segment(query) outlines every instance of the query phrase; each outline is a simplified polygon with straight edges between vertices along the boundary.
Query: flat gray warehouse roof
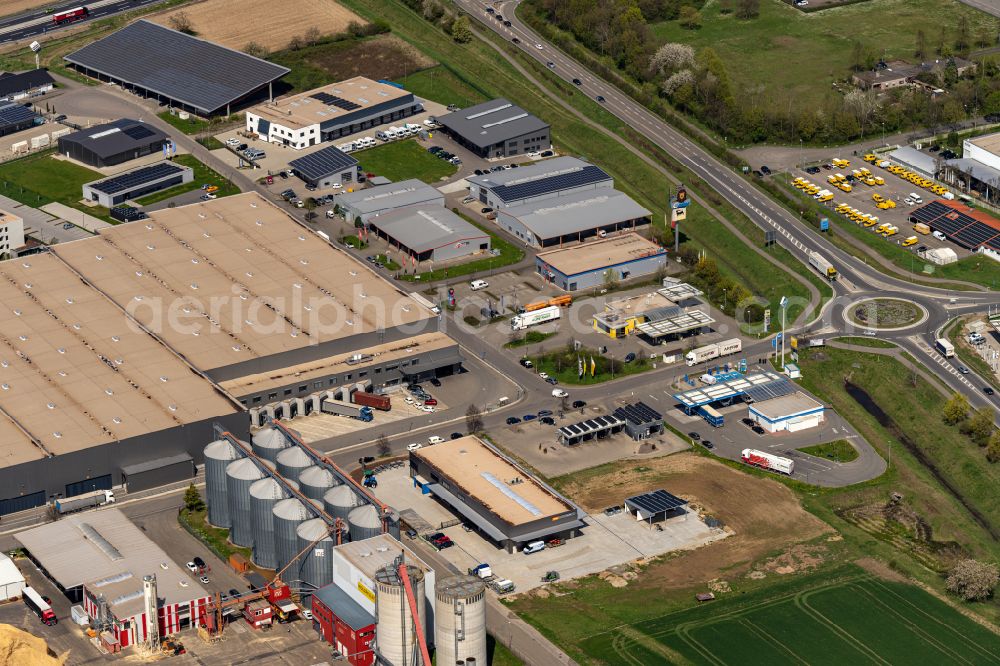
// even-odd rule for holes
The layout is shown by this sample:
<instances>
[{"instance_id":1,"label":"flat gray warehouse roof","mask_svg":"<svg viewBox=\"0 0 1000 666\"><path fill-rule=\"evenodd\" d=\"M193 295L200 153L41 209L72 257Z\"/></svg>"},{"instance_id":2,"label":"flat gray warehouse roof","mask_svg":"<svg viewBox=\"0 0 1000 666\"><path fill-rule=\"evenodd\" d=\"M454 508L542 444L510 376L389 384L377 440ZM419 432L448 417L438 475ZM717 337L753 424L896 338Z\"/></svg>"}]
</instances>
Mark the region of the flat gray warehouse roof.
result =
<instances>
[{"instance_id":1,"label":"flat gray warehouse roof","mask_svg":"<svg viewBox=\"0 0 1000 666\"><path fill-rule=\"evenodd\" d=\"M191 107L207 115L248 95L287 74L288 68L143 20L139 21L63 57L70 63L161 95Z\"/></svg>"},{"instance_id":2,"label":"flat gray warehouse roof","mask_svg":"<svg viewBox=\"0 0 1000 666\"><path fill-rule=\"evenodd\" d=\"M71 133L60 138L59 143L75 143L85 147L100 157L105 158L144 146L166 139L167 135L157 128L142 122L130 119L120 119L112 122L87 128Z\"/></svg>"},{"instance_id":3,"label":"flat gray warehouse roof","mask_svg":"<svg viewBox=\"0 0 1000 666\"><path fill-rule=\"evenodd\" d=\"M501 210L499 214L513 217L540 238L545 239L571 234L628 220L651 216L650 212L625 194L611 188L600 188L596 190L587 190Z\"/></svg>"},{"instance_id":4,"label":"flat gray warehouse roof","mask_svg":"<svg viewBox=\"0 0 1000 666\"><path fill-rule=\"evenodd\" d=\"M467 141L479 147L487 147L518 137L547 129L548 124L505 99L500 98L442 116L437 117L437 121L450 131L461 136Z\"/></svg>"},{"instance_id":5,"label":"flat gray warehouse roof","mask_svg":"<svg viewBox=\"0 0 1000 666\"><path fill-rule=\"evenodd\" d=\"M599 167L573 157L558 157L515 169L505 170L467 178L468 182L490 190L503 201L510 201L538 196L570 188L606 182L609 186L613 184L613 179Z\"/></svg>"},{"instance_id":6,"label":"flat gray warehouse roof","mask_svg":"<svg viewBox=\"0 0 1000 666\"><path fill-rule=\"evenodd\" d=\"M443 200L443 195L436 189L417 179L410 179L386 185L378 186L340 195L338 199L341 205L347 206L362 214L379 211L388 208L397 208L425 203L437 200Z\"/></svg>"},{"instance_id":7,"label":"flat gray warehouse roof","mask_svg":"<svg viewBox=\"0 0 1000 666\"><path fill-rule=\"evenodd\" d=\"M435 249L456 243L476 241L488 238L488 234L477 228L449 210L442 207L414 206L396 210L371 219L369 224L380 229L401 244L416 252L421 252Z\"/></svg>"}]
</instances>

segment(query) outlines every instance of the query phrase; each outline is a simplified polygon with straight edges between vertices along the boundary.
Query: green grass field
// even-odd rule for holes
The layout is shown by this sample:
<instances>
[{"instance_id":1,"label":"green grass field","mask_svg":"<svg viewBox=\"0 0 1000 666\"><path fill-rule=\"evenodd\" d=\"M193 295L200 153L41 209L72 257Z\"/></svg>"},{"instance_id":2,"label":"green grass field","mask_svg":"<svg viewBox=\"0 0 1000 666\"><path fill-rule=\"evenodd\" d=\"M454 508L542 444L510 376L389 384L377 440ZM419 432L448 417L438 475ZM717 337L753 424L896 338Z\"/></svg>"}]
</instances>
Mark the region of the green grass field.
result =
<instances>
[{"instance_id":1,"label":"green grass field","mask_svg":"<svg viewBox=\"0 0 1000 666\"><path fill-rule=\"evenodd\" d=\"M387 143L355 154L363 170L389 179L395 182L411 178L415 178L430 184L454 174L457 169L454 165L429 153L414 139L409 139Z\"/></svg>"},{"instance_id":2,"label":"green grass field","mask_svg":"<svg viewBox=\"0 0 1000 666\"><path fill-rule=\"evenodd\" d=\"M585 639L581 647L589 656L608 664L661 664L668 663L761 664L956 663L977 664L996 663L1000 658L1000 643L998 637L931 595L915 587L857 573L844 575L834 580L815 575L792 580L742 596L729 597L624 627L617 627Z\"/></svg>"},{"instance_id":3,"label":"green grass field","mask_svg":"<svg viewBox=\"0 0 1000 666\"><path fill-rule=\"evenodd\" d=\"M215 195L222 197L237 194L241 191L229 181L212 169L205 165L192 155L188 154L176 155L173 161L179 164L191 167L194 172L194 178L192 182L179 185L141 198L136 202L141 205L149 205L193 190L200 189L203 184L215 185L219 188Z\"/></svg>"},{"instance_id":4,"label":"green grass field","mask_svg":"<svg viewBox=\"0 0 1000 666\"><path fill-rule=\"evenodd\" d=\"M629 375L638 374L652 369L652 365L643 354L637 354L637 358L629 363L624 363L622 359L623 353L613 360L590 349L583 349L578 352L563 348L524 355L532 361L537 371L544 372L558 380L560 384L573 385L589 385L598 384ZM578 357L583 359L584 371L582 378L579 374ZM594 362L594 374L591 376L589 364L591 358Z\"/></svg>"},{"instance_id":5,"label":"green grass field","mask_svg":"<svg viewBox=\"0 0 1000 666\"><path fill-rule=\"evenodd\" d=\"M108 209L101 206L86 206L80 203L83 196L82 184L102 178L102 174L82 166L63 160L55 159L52 152L42 152L23 158L10 161L0 165L0 194L35 208L54 202L61 203L101 219L117 224L117 221L110 218Z\"/></svg>"},{"instance_id":6,"label":"green grass field","mask_svg":"<svg viewBox=\"0 0 1000 666\"><path fill-rule=\"evenodd\" d=\"M697 30L686 30L675 21L653 24L652 29L661 42L682 42L696 47L711 46L721 57L734 83L757 90L757 101L763 105L779 102L798 108L818 107L832 94L832 82L849 77L853 43L858 41L887 60L900 59L913 61L917 30L923 29L930 49L935 48L943 27L951 45L960 15L968 16L974 37L979 30L987 30L995 38L998 20L953 0L872 0L847 6L806 13L777 0L761 1L759 18L747 21L720 13L720 2L708 2L702 10L702 27Z\"/></svg>"},{"instance_id":7,"label":"green grass field","mask_svg":"<svg viewBox=\"0 0 1000 666\"><path fill-rule=\"evenodd\" d=\"M836 337L837 342L858 346L887 349L896 347L896 345L890 342L876 338L852 336Z\"/></svg>"},{"instance_id":8,"label":"green grass field","mask_svg":"<svg viewBox=\"0 0 1000 666\"><path fill-rule=\"evenodd\" d=\"M848 441L842 439L814 446L805 447L798 450L809 455L830 459L838 462L845 463L850 462L858 458L858 452Z\"/></svg>"},{"instance_id":9,"label":"green grass field","mask_svg":"<svg viewBox=\"0 0 1000 666\"><path fill-rule=\"evenodd\" d=\"M178 116L168 111L165 111L157 114L158 117L177 129L186 134L197 134L220 127L231 123L242 122L243 114L236 114L226 117L219 117L208 120L202 119L194 116L190 116L186 119L182 119Z\"/></svg>"},{"instance_id":10,"label":"green grass field","mask_svg":"<svg viewBox=\"0 0 1000 666\"><path fill-rule=\"evenodd\" d=\"M443 65L438 65L401 78L397 82L419 97L429 99L446 105L455 104L461 107L471 106L488 100L489 96L477 87L458 78L453 72Z\"/></svg>"}]
</instances>

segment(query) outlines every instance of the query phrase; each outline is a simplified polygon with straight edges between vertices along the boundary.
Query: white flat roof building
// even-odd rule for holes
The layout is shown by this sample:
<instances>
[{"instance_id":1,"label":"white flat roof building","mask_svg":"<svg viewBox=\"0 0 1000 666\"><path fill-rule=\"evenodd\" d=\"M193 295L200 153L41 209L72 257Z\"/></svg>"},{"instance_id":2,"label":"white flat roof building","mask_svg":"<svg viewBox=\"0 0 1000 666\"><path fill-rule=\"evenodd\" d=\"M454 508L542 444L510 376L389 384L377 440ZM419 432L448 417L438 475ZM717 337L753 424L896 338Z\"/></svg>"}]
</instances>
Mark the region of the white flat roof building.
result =
<instances>
[{"instance_id":1,"label":"white flat roof building","mask_svg":"<svg viewBox=\"0 0 1000 666\"><path fill-rule=\"evenodd\" d=\"M25 245L23 218L16 215L4 211L0 211L0 255L12 256L17 250Z\"/></svg>"},{"instance_id":2,"label":"white flat roof building","mask_svg":"<svg viewBox=\"0 0 1000 666\"><path fill-rule=\"evenodd\" d=\"M798 391L791 394L767 400L752 403L748 408L749 416L768 432L774 433L782 431L794 432L818 426L824 419L825 406L803 392Z\"/></svg>"}]
</instances>

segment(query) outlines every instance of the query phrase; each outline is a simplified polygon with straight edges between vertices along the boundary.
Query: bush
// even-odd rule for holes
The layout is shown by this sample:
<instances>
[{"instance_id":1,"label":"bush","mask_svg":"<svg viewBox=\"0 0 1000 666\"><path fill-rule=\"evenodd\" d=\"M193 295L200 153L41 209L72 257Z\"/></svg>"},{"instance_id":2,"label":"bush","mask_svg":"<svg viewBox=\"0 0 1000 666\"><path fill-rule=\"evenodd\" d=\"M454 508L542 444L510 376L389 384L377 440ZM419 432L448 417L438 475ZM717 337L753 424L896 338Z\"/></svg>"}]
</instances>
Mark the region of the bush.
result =
<instances>
[{"instance_id":1,"label":"bush","mask_svg":"<svg viewBox=\"0 0 1000 666\"><path fill-rule=\"evenodd\" d=\"M949 573L946 584L948 590L966 601L978 601L990 598L1000 578L1000 572L995 564L966 559L959 562Z\"/></svg>"}]
</instances>

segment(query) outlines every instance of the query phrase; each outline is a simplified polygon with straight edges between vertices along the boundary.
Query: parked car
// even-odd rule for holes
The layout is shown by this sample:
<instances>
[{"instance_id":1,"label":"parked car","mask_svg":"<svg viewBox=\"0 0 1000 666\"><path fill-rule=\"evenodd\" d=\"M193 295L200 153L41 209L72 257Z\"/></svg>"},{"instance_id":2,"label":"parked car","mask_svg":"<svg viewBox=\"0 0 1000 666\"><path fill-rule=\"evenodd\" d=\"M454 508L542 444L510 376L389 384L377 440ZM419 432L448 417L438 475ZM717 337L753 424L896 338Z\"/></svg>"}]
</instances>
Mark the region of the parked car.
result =
<instances>
[{"instance_id":1,"label":"parked car","mask_svg":"<svg viewBox=\"0 0 1000 666\"><path fill-rule=\"evenodd\" d=\"M431 445L443 443L445 441L444 438L436 435L428 436L428 444Z\"/></svg>"},{"instance_id":2,"label":"parked car","mask_svg":"<svg viewBox=\"0 0 1000 666\"><path fill-rule=\"evenodd\" d=\"M633 352L629 352L624 358L624 363L629 363L633 362L636 358L636 354Z\"/></svg>"},{"instance_id":3,"label":"parked car","mask_svg":"<svg viewBox=\"0 0 1000 666\"><path fill-rule=\"evenodd\" d=\"M569 396L568 392L561 388L557 388L552 390L551 395L557 398L564 398Z\"/></svg>"},{"instance_id":4,"label":"parked car","mask_svg":"<svg viewBox=\"0 0 1000 666\"><path fill-rule=\"evenodd\" d=\"M572 407L575 409L581 408L585 407L587 403L585 401L581 400L576 400L572 403Z\"/></svg>"},{"instance_id":5,"label":"parked car","mask_svg":"<svg viewBox=\"0 0 1000 666\"><path fill-rule=\"evenodd\" d=\"M549 376L544 380L551 385L555 385L558 384L558 380L554 377Z\"/></svg>"},{"instance_id":6,"label":"parked car","mask_svg":"<svg viewBox=\"0 0 1000 666\"><path fill-rule=\"evenodd\" d=\"M704 440L700 443L707 449L712 449L714 448L714 444L709 440Z\"/></svg>"},{"instance_id":7,"label":"parked car","mask_svg":"<svg viewBox=\"0 0 1000 666\"><path fill-rule=\"evenodd\" d=\"M439 387L442 385L440 380L435 377L429 378L429 382L432 386Z\"/></svg>"},{"instance_id":8,"label":"parked car","mask_svg":"<svg viewBox=\"0 0 1000 666\"><path fill-rule=\"evenodd\" d=\"M203 584L209 584L210 582L208 576L202 575L199 579L199 581Z\"/></svg>"},{"instance_id":9,"label":"parked car","mask_svg":"<svg viewBox=\"0 0 1000 666\"><path fill-rule=\"evenodd\" d=\"M552 411L547 409L545 409L537 411L537 416L541 418L541 417L552 416L553 412Z\"/></svg>"},{"instance_id":10,"label":"parked car","mask_svg":"<svg viewBox=\"0 0 1000 666\"><path fill-rule=\"evenodd\" d=\"M555 425L555 420L550 416L540 417L539 421L544 424L549 425Z\"/></svg>"},{"instance_id":11,"label":"parked car","mask_svg":"<svg viewBox=\"0 0 1000 666\"><path fill-rule=\"evenodd\" d=\"M524 358L519 361L520 365L526 368L532 368L533 364L531 360L526 358Z\"/></svg>"},{"instance_id":12,"label":"parked car","mask_svg":"<svg viewBox=\"0 0 1000 666\"><path fill-rule=\"evenodd\" d=\"M536 419L536 415L534 414L527 414L522 417L523 422L528 422Z\"/></svg>"},{"instance_id":13,"label":"parked car","mask_svg":"<svg viewBox=\"0 0 1000 666\"><path fill-rule=\"evenodd\" d=\"M429 398L424 399L424 404L427 405L432 406L436 406L438 405L438 401L434 398L433 397L429 397Z\"/></svg>"},{"instance_id":14,"label":"parked car","mask_svg":"<svg viewBox=\"0 0 1000 666\"><path fill-rule=\"evenodd\" d=\"M771 174L771 170L766 165L762 165L760 168L761 172L766 175L770 175Z\"/></svg>"},{"instance_id":15,"label":"parked car","mask_svg":"<svg viewBox=\"0 0 1000 666\"><path fill-rule=\"evenodd\" d=\"M511 416L512 417L507 417L506 422L507 425L513 425L517 424L521 422L521 419L517 417Z\"/></svg>"},{"instance_id":16,"label":"parked car","mask_svg":"<svg viewBox=\"0 0 1000 666\"><path fill-rule=\"evenodd\" d=\"M460 438L464 436L463 433L459 432L454 432L450 434L450 438L451 440L455 440Z\"/></svg>"},{"instance_id":17,"label":"parked car","mask_svg":"<svg viewBox=\"0 0 1000 666\"><path fill-rule=\"evenodd\" d=\"M422 448L422 444L418 442L414 442L407 445L407 450L410 451L414 451L419 449Z\"/></svg>"},{"instance_id":18,"label":"parked car","mask_svg":"<svg viewBox=\"0 0 1000 666\"><path fill-rule=\"evenodd\" d=\"M470 282L470 286L471 290L475 291L484 289L488 287L489 283L485 280L477 279Z\"/></svg>"},{"instance_id":19,"label":"parked car","mask_svg":"<svg viewBox=\"0 0 1000 666\"><path fill-rule=\"evenodd\" d=\"M548 150L541 152L540 157L550 157L554 154L552 150Z\"/></svg>"},{"instance_id":20,"label":"parked car","mask_svg":"<svg viewBox=\"0 0 1000 666\"><path fill-rule=\"evenodd\" d=\"M766 432L763 427L757 425L752 428L753 432L759 435L764 435Z\"/></svg>"},{"instance_id":21,"label":"parked car","mask_svg":"<svg viewBox=\"0 0 1000 666\"><path fill-rule=\"evenodd\" d=\"M494 211L492 207L484 207L480 209L482 214L486 214Z\"/></svg>"},{"instance_id":22,"label":"parked car","mask_svg":"<svg viewBox=\"0 0 1000 666\"><path fill-rule=\"evenodd\" d=\"M747 418L743 418L742 421L743 424L751 428L756 425L756 423L753 419Z\"/></svg>"},{"instance_id":23,"label":"parked car","mask_svg":"<svg viewBox=\"0 0 1000 666\"><path fill-rule=\"evenodd\" d=\"M188 570L192 572L196 572L198 571L198 567L197 566L193 561L188 561L185 566Z\"/></svg>"},{"instance_id":24,"label":"parked car","mask_svg":"<svg viewBox=\"0 0 1000 666\"><path fill-rule=\"evenodd\" d=\"M701 438L700 434L696 432L689 432L688 434L689 438L693 440L694 441L699 441Z\"/></svg>"}]
</instances>

